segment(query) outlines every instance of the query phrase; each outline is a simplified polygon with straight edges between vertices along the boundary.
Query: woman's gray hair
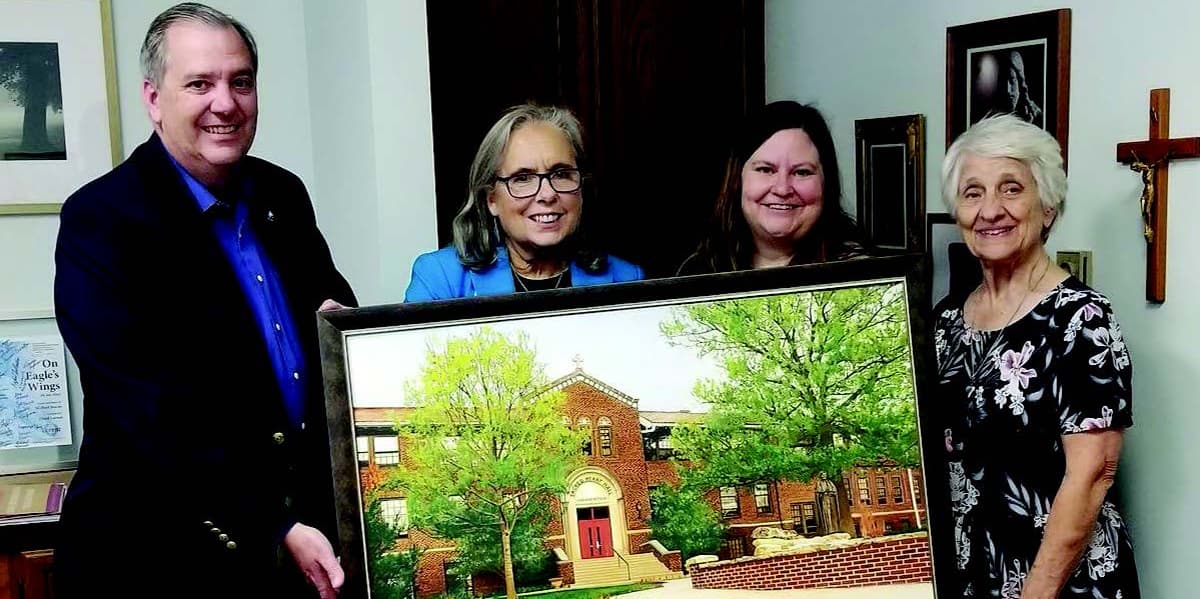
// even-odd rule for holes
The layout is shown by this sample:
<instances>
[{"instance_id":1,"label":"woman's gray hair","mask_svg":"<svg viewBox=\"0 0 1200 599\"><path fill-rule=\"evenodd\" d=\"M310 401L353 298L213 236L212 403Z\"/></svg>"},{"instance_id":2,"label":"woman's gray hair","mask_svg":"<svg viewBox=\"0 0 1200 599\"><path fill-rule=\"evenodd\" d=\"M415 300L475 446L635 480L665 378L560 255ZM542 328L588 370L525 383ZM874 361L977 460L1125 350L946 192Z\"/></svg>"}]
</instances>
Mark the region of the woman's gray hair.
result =
<instances>
[{"instance_id":1,"label":"woman's gray hair","mask_svg":"<svg viewBox=\"0 0 1200 599\"><path fill-rule=\"evenodd\" d=\"M256 44L252 35L244 25L232 17L218 10L200 3L186 2L174 6L161 13L152 22L141 47L140 60L143 78L150 81L157 87L161 86L166 66L166 36L171 25L181 22L199 23L217 28L233 28L242 39L250 55L252 67L257 75L258 67L258 56Z\"/></svg>"},{"instance_id":2,"label":"woman's gray hair","mask_svg":"<svg viewBox=\"0 0 1200 599\"><path fill-rule=\"evenodd\" d=\"M582 127L573 113L565 108L532 104L523 104L508 109L486 134L480 145L470 168L466 201L453 220L452 227L454 245L461 264L477 271L495 262L497 248L504 243L504 232L488 209L487 198L496 180L505 149L513 132L530 122L547 123L563 133L570 144L578 168L585 170L586 157L584 149ZM582 215L579 227L572 237L580 237L584 225ZM591 270L588 264L579 265Z\"/></svg>"},{"instance_id":3,"label":"woman's gray hair","mask_svg":"<svg viewBox=\"0 0 1200 599\"><path fill-rule=\"evenodd\" d=\"M1032 124L1010 114L988 116L969 128L957 138L947 151L942 167L942 193L944 202L950 212L954 213L958 202L960 175L965 156L970 155L986 158L1009 158L1017 160L1029 167L1037 187L1040 201L1044 209L1054 209L1061 216L1067 190L1067 182L1060 145L1051 134Z\"/></svg>"}]
</instances>

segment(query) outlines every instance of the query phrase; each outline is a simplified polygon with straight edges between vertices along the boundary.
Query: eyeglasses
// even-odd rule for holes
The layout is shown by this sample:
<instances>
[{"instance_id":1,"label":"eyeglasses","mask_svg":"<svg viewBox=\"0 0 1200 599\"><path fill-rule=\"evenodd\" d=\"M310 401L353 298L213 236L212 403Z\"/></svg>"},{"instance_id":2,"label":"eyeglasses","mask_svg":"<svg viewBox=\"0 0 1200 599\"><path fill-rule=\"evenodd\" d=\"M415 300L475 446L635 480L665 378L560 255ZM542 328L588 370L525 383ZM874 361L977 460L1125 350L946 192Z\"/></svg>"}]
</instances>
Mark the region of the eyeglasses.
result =
<instances>
[{"instance_id":1,"label":"eyeglasses","mask_svg":"<svg viewBox=\"0 0 1200 599\"><path fill-rule=\"evenodd\" d=\"M578 168L565 168L551 171L547 173L524 172L505 177L495 176L494 181L503 182L512 198L523 199L535 196L540 192L543 180L547 180L553 190L560 193L571 193L579 190L581 186L582 174Z\"/></svg>"}]
</instances>

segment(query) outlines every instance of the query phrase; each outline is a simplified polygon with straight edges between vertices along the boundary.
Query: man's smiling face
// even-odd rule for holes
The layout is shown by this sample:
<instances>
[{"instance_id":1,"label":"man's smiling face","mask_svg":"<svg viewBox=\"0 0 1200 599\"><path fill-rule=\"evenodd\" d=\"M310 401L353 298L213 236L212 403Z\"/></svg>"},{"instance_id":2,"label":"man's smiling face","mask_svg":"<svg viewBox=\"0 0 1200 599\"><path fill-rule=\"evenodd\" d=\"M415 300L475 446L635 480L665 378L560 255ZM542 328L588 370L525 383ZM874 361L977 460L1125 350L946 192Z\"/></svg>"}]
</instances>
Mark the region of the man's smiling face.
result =
<instances>
[{"instance_id":1,"label":"man's smiling face","mask_svg":"<svg viewBox=\"0 0 1200 599\"><path fill-rule=\"evenodd\" d=\"M156 130L170 154L193 176L206 185L223 184L233 166L246 155L254 139L258 111L256 77L249 50L236 30L197 23L183 22L174 24L167 30L164 73L158 85L148 80L144 83L143 98Z\"/></svg>"}]
</instances>

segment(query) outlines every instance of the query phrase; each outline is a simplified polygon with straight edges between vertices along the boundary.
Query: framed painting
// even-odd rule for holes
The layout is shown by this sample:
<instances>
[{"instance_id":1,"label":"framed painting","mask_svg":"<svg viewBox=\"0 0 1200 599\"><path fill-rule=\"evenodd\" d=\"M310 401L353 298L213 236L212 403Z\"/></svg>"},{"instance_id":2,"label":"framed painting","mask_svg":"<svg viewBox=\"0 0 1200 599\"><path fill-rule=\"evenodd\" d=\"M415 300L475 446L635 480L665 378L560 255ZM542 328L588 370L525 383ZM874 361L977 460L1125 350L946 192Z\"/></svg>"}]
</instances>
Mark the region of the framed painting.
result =
<instances>
[{"instance_id":1,"label":"framed painting","mask_svg":"<svg viewBox=\"0 0 1200 599\"><path fill-rule=\"evenodd\" d=\"M0 214L55 214L67 196L85 183L111 169L121 155L114 65L110 0L51 0L36 2L0 2Z\"/></svg>"},{"instance_id":2,"label":"framed painting","mask_svg":"<svg viewBox=\"0 0 1200 599\"><path fill-rule=\"evenodd\" d=\"M691 587L757 589L908 584L936 596L950 597L955 554L938 416L928 398L935 368L922 314L928 301L921 256L905 255L827 264L419 304L379 306L322 313L318 316L338 519L335 543L347 576L343 597L431 596L468 592L483 596L556 589L649 586L689 573ZM837 581L811 564L829 558L838 560ZM900 570L886 565L883 556L900 555L917 566Z\"/></svg>"},{"instance_id":3,"label":"framed painting","mask_svg":"<svg viewBox=\"0 0 1200 599\"><path fill-rule=\"evenodd\" d=\"M948 296L964 297L977 287L982 280L982 271L977 259L971 253L963 239L960 228L950 213L928 213L926 217L926 243L931 259L928 281L932 306Z\"/></svg>"},{"instance_id":4,"label":"framed painting","mask_svg":"<svg viewBox=\"0 0 1200 599\"><path fill-rule=\"evenodd\" d=\"M1014 114L1052 133L1060 143L1065 161L1067 155L1070 58L1071 9L1060 9L956 26L947 28L946 57L946 124L947 146L970 125L991 114L1008 113Z\"/></svg>"},{"instance_id":5,"label":"framed painting","mask_svg":"<svg viewBox=\"0 0 1200 599\"><path fill-rule=\"evenodd\" d=\"M1084 250L1065 250L1063 251L1057 251L1055 255L1055 262L1069 274L1088 286L1093 284L1092 252Z\"/></svg>"},{"instance_id":6,"label":"framed painting","mask_svg":"<svg viewBox=\"0 0 1200 599\"><path fill-rule=\"evenodd\" d=\"M925 211L924 190L924 117L920 115L902 116L859 120L855 121L857 169L858 220L872 245L882 250L907 253L924 251L921 220Z\"/></svg>"}]
</instances>

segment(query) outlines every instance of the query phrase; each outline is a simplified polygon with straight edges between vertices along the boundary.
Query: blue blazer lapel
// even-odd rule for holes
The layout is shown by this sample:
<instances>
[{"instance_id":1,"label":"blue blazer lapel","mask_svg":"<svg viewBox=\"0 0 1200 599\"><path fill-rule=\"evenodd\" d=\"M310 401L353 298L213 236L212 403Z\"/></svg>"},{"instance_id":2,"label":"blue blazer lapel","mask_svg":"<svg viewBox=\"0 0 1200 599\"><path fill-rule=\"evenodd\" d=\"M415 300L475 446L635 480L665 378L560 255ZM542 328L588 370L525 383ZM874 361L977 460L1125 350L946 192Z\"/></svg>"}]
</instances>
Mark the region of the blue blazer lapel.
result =
<instances>
[{"instance_id":1,"label":"blue blazer lapel","mask_svg":"<svg viewBox=\"0 0 1200 599\"><path fill-rule=\"evenodd\" d=\"M597 273L589 273L581 268L573 261L570 266L571 272L571 281L572 287L576 287L607 284L614 282L613 275L613 270L611 267Z\"/></svg>"},{"instance_id":2,"label":"blue blazer lapel","mask_svg":"<svg viewBox=\"0 0 1200 599\"><path fill-rule=\"evenodd\" d=\"M463 295L464 297L512 294L515 290L506 250L502 247L497 250L497 260L485 269L478 271L468 269L466 285Z\"/></svg>"}]
</instances>

